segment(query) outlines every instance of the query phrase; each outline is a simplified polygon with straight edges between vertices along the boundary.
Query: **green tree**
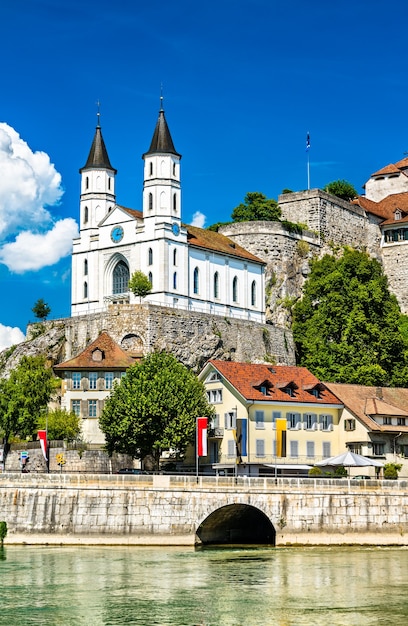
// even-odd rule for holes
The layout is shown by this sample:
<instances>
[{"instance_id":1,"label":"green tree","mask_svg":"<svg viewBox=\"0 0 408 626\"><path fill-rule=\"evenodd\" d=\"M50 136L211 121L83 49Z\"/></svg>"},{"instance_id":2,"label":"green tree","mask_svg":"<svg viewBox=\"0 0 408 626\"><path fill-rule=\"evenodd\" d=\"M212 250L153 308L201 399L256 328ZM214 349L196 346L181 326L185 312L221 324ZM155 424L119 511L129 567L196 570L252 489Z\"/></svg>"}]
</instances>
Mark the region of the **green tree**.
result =
<instances>
[{"instance_id":1,"label":"green tree","mask_svg":"<svg viewBox=\"0 0 408 626\"><path fill-rule=\"evenodd\" d=\"M38 420L37 425L39 429L44 429L47 427L48 440L65 440L72 441L78 438L81 431L81 422L80 417L73 412L70 412L60 408L54 409L56 410L49 411L47 415L42 414Z\"/></svg>"},{"instance_id":2,"label":"green tree","mask_svg":"<svg viewBox=\"0 0 408 626\"><path fill-rule=\"evenodd\" d=\"M236 222L253 221L257 220L266 221L278 221L281 216L281 211L277 203L274 199L267 199L265 195L259 192L248 192L245 197L244 202L238 205L233 211L231 217Z\"/></svg>"},{"instance_id":3,"label":"green tree","mask_svg":"<svg viewBox=\"0 0 408 626\"><path fill-rule=\"evenodd\" d=\"M11 436L32 437L37 428L38 417L45 409L55 387L52 371L46 364L45 357L37 356L24 356L16 369L12 370L9 378L0 380L0 430L3 436L5 454L7 454L9 446L9 440Z\"/></svg>"},{"instance_id":4,"label":"green tree","mask_svg":"<svg viewBox=\"0 0 408 626\"><path fill-rule=\"evenodd\" d=\"M389 480L397 480L398 478L398 473L402 468L402 464L392 462L384 464L384 465L383 471L384 469L384 479Z\"/></svg>"},{"instance_id":5,"label":"green tree","mask_svg":"<svg viewBox=\"0 0 408 626\"><path fill-rule=\"evenodd\" d=\"M196 417L212 415L213 409L207 402L203 385L192 372L176 360L173 355L165 353L152 353L130 368L107 400L99 422L106 439L106 447L109 453L120 452L142 459L149 455L154 456L157 468L162 451L172 449L182 454L190 442L194 441Z\"/></svg>"},{"instance_id":6,"label":"green tree","mask_svg":"<svg viewBox=\"0 0 408 626\"><path fill-rule=\"evenodd\" d=\"M387 280L380 264L365 253L345 248L340 259L327 255L311 262L311 272L305 285L303 297L293 308L293 332L299 364L308 368L321 380L369 385L393 385L398 377L401 384L402 373L408 374L407 359L408 342L400 330L401 314L395 297L389 293Z\"/></svg>"},{"instance_id":7,"label":"green tree","mask_svg":"<svg viewBox=\"0 0 408 626\"><path fill-rule=\"evenodd\" d=\"M41 298L37 300L32 309L32 311L37 319L41 320L45 320L51 312L51 308L47 305L42 298Z\"/></svg>"},{"instance_id":8,"label":"green tree","mask_svg":"<svg viewBox=\"0 0 408 626\"><path fill-rule=\"evenodd\" d=\"M139 297L139 301L151 292L152 286L147 276L141 271L137 270L132 275L129 281L129 288L134 295Z\"/></svg>"},{"instance_id":9,"label":"green tree","mask_svg":"<svg viewBox=\"0 0 408 626\"><path fill-rule=\"evenodd\" d=\"M347 201L356 198L358 194L356 190L351 183L345 180L341 179L329 183L322 189L331 194Z\"/></svg>"}]
</instances>

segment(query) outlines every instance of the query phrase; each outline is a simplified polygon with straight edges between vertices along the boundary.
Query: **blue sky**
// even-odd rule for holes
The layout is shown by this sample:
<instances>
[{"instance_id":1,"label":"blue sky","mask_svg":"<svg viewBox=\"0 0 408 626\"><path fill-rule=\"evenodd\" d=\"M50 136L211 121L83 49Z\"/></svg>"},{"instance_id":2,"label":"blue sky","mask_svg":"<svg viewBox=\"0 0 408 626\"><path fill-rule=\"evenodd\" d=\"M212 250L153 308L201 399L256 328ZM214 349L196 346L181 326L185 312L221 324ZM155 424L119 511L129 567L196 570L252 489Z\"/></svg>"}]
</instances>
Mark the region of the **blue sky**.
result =
<instances>
[{"instance_id":1,"label":"blue sky","mask_svg":"<svg viewBox=\"0 0 408 626\"><path fill-rule=\"evenodd\" d=\"M336 3L319 0L280 2L273 0L208 0L204 2L118 0L114 3L103 0L6 0L0 7L3 93L0 102L0 279L3 306L0 311L0 348L18 341L32 315L31 307L41 297L52 307L51 317L67 317L70 312L70 242L75 234L79 208L79 168L85 164L94 133L98 99L101 104L101 125L111 162L118 171L116 186L117 203L141 210L142 154L149 146L159 110L160 87L163 83L164 107L176 149L182 154L182 220L190 224L197 213L206 224L228 220L232 210L252 190L276 198L283 188L298 190L307 188L306 135L310 131L311 187L320 187L339 178L347 179L359 190L372 172L403 157L408 145L404 111L407 92L407 77L404 69L408 4L399 0L388 6L378 0L346 0Z\"/></svg>"}]
</instances>

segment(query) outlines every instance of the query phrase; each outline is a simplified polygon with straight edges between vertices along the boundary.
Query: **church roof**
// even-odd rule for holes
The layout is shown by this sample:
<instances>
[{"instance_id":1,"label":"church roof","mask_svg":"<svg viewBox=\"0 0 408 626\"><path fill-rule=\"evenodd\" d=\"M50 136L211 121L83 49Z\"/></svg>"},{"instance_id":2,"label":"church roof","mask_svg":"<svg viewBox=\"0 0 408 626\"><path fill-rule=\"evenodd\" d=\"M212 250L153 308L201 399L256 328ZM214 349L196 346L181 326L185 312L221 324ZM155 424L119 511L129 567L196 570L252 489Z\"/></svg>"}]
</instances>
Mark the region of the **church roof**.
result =
<instances>
[{"instance_id":1,"label":"church roof","mask_svg":"<svg viewBox=\"0 0 408 626\"><path fill-rule=\"evenodd\" d=\"M150 154L158 153L171 154L181 157L181 156L175 149L173 142L167 123L163 109L160 109L158 118L149 150L144 154L142 158Z\"/></svg>"},{"instance_id":2,"label":"church roof","mask_svg":"<svg viewBox=\"0 0 408 626\"><path fill-rule=\"evenodd\" d=\"M91 370L95 369L102 370L125 370L136 362L136 358L124 350L112 339L108 333L102 332L95 341L94 341L78 355L74 358L60 364L53 366L56 373L68 370Z\"/></svg>"},{"instance_id":3,"label":"church roof","mask_svg":"<svg viewBox=\"0 0 408 626\"><path fill-rule=\"evenodd\" d=\"M80 169L80 173L88 169L108 169L112 171L116 174L117 171L111 165L107 151L102 135L101 128L98 123L96 129L92 144L87 161L84 167Z\"/></svg>"},{"instance_id":4,"label":"church roof","mask_svg":"<svg viewBox=\"0 0 408 626\"><path fill-rule=\"evenodd\" d=\"M266 263L256 256L252 254L231 239L217 232L188 225L186 225L188 245L215 251L227 255L237 257L265 265Z\"/></svg>"},{"instance_id":5,"label":"church roof","mask_svg":"<svg viewBox=\"0 0 408 626\"><path fill-rule=\"evenodd\" d=\"M207 363L211 365L248 401L267 401L286 402L303 404L307 403L318 404L331 404L338 407L342 404L335 395L330 391L305 367L263 364L256 364L215 360L211 360ZM319 392L318 397L312 394L311 390L317 388ZM289 386L292 391L291 396L285 391ZM260 389L267 386L267 395Z\"/></svg>"}]
</instances>

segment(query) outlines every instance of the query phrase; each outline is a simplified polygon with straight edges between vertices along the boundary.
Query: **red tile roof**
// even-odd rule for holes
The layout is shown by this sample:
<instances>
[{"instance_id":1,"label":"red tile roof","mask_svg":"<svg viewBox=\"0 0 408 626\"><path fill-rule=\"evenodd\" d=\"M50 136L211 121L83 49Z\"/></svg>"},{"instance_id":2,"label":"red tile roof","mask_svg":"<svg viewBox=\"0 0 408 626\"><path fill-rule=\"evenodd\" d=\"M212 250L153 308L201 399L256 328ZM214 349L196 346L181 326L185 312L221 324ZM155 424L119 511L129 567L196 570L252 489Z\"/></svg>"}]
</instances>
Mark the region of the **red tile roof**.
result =
<instances>
[{"instance_id":1,"label":"red tile roof","mask_svg":"<svg viewBox=\"0 0 408 626\"><path fill-rule=\"evenodd\" d=\"M229 238L217 232L212 231L188 225L186 225L188 235L187 237L189 245L214 251L241 258L265 265L265 262L249 252Z\"/></svg>"},{"instance_id":2,"label":"red tile roof","mask_svg":"<svg viewBox=\"0 0 408 626\"><path fill-rule=\"evenodd\" d=\"M332 404L338 407L342 404L334 394L330 391L310 372L306 368L292 366L244 363L214 360L208 361L246 400L261 401L292 402L290 403ZM268 395L264 395L258 387L266 381L272 385L268 389ZM284 391L283 384L287 387L291 384L294 395L290 395ZM319 397L315 397L310 391L316 387L319 391Z\"/></svg>"},{"instance_id":3,"label":"red tile roof","mask_svg":"<svg viewBox=\"0 0 408 626\"><path fill-rule=\"evenodd\" d=\"M135 219L139 220L143 220L143 212L132 209L120 205L116 205L120 208L127 213L132 217Z\"/></svg>"},{"instance_id":4,"label":"red tile roof","mask_svg":"<svg viewBox=\"0 0 408 626\"><path fill-rule=\"evenodd\" d=\"M74 358L55 366L54 369L57 373L62 371L71 370L91 370L95 369L100 370L125 370L136 362L138 358L124 351L106 332L102 332L97 339L87 346L87 348ZM102 360L94 360L94 354L97 349L102 353Z\"/></svg>"},{"instance_id":5,"label":"red tile roof","mask_svg":"<svg viewBox=\"0 0 408 626\"><path fill-rule=\"evenodd\" d=\"M404 213L408 214L408 193L404 193L391 194L387 196L379 202L372 201L361 195L352 202L359 205L368 212L378 216L386 220L380 224L382 225L388 223L394 223L394 213L398 208Z\"/></svg>"},{"instance_id":6,"label":"red tile roof","mask_svg":"<svg viewBox=\"0 0 408 626\"><path fill-rule=\"evenodd\" d=\"M408 389L404 388L380 388L380 392L376 387L335 383L324 383L328 388L345 406L353 414L370 430L384 432L408 432L408 426L386 425L378 424L371 416L377 415L396 416L403 416L408 415Z\"/></svg>"}]
</instances>

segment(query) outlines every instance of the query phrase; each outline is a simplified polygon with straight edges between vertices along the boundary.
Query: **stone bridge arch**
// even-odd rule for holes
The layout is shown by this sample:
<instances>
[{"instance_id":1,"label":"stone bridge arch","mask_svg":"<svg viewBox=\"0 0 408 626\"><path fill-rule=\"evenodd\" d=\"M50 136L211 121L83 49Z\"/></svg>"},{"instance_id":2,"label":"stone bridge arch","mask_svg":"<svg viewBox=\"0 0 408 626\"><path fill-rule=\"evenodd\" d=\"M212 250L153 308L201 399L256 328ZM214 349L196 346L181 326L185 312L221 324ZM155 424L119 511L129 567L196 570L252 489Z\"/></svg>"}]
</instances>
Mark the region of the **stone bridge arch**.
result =
<instances>
[{"instance_id":1,"label":"stone bridge arch","mask_svg":"<svg viewBox=\"0 0 408 626\"><path fill-rule=\"evenodd\" d=\"M219 544L248 544L275 545L276 541L276 531L272 523L266 514L259 509L251 505L240 503L226 505L216 509L205 518L200 524L196 531L196 543L200 543L204 545Z\"/></svg>"}]
</instances>

